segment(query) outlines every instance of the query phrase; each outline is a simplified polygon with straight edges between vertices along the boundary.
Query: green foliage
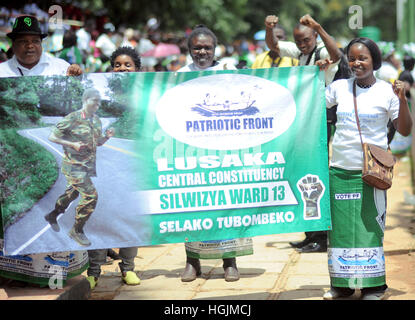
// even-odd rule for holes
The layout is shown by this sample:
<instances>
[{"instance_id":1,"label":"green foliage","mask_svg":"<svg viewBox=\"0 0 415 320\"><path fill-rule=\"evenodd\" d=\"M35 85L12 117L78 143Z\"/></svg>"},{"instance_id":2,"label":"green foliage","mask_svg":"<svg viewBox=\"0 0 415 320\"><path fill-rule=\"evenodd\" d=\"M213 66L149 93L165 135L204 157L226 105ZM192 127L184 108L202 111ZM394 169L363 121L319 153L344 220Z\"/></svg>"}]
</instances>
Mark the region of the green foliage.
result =
<instances>
[{"instance_id":1,"label":"green foliage","mask_svg":"<svg viewBox=\"0 0 415 320\"><path fill-rule=\"evenodd\" d=\"M40 108L42 115L53 116L64 116L73 111L80 109L82 106L82 94L84 90L84 87L81 81L82 77L72 77L52 76L47 78L43 83L42 89L38 92L40 103Z\"/></svg>"},{"instance_id":2,"label":"green foliage","mask_svg":"<svg viewBox=\"0 0 415 320\"><path fill-rule=\"evenodd\" d=\"M116 102L119 104L127 104L131 93L132 85L134 81L134 77L132 77L127 73L112 73L108 80L108 86L109 91L107 93L111 98L111 102Z\"/></svg>"},{"instance_id":3,"label":"green foliage","mask_svg":"<svg viewBox=\"0 0 415 320\"><path fill-rule=\"evenodd\" d=\"M198 24L205 24L214 31L222 43L231 42L239 32L248 32L250 25L243 19L249 9L248 0L157 0L150 1L144 0L127 0L120 2L105 0L91 2L84 0L80 2L88 3L88 7L92 10L107 9L113 23L117 25L126 25L136 28L142 29L149 18L156 17L160 22L160 29L171 32L183 31L187 28L192 28Z\"/></svg>"},{"instance_id":4,"label":"green foliage","mask_svg":"<svg viewBox=\"0 0 415 320\"><path fill-rule=\"evenodd\" d=\"M2 129L0 132L0 152L2 155L0 159L0 176L1 196L0 201L2 205L3 224L6 226L16 220L36 203L50 188L56 180L58 175L58 169L56 161L52 154L36 143L19 135L15 129Z\"/></svg>"},{"instance_id":5,"label":"green foliage","mask_svg":"<svg viewBox=\"0 0 415 320\"><path fill-rule=\"evenodd\" d=\"M99 109L97 113L98 116L107 117L119 117L123 115L123 114L126 110L126 106L125 104L121 104L117 102L113 102L105 100L103 100Z\"/></svg>"},{"instance_id":6,"label":"green foliage","mask_svg":"<svg viewBox=\"0 0 415 320\"><path fill-rule=\"evenodd\" d=\"M0 128L23 126L29 126L37 123L41 116L38 109L39 103L39 99L37 93L38 84L35 79L31 79L31 77L16 78L2 79L0 87Z\"/></svg>"},{"instance_id":7,"label":"green foliage","mask_svg":"<svg viewBox=\"0 0 415 320\"><path fill-rule=\"evenodd\" d=\"M134 116L134 113L125 112L113 125L112 123L112 127L114 127L116 134L117 137L128 139L136 139L138 135L139 131L139 123L138 118Z\"/></svg>"},{"instance_id":8,"label":"green foliage","mask_svg":"<svg viewBox=\"0 0 415 320\"><path fill-rule=\"evenodd\" d=\"M360 5L363 10L363 26L376 26L381 29L383 41L395 41L397 37L396 32L396 0L377 1L373 0L295 0L291 1L275 0L264 1L260 0L157 0L150 1L144 0L128 0L124 1L96 0L92 2L83 0L81 1L92 10L106 8L113 23L117 25L125 25L135 28L143 29L149 17L156 17L160 22L160 27L162 31L176 32L191 28L198 24L205 24L213 30L221 43L229 43L239 38L252 39L255 32L264 29L264 19L266 15L277 14L281 19L281 23L287 30L290 37L291 31L301 16L309 12L332 36L350 39L356 36L358 30L349 29L349 7L353 5Z\"/></svg>"},{"instance_id":9,"label":"green foliage","mask_svg":"<svg viewBox=\"0 0 415 320\"><path fill-rule=\"evenodd\" d=\"M128 138L134 138L137 131L137 120L131 104L132 91L134 87L135 78L132 74L126 73L112 73L108 80L108 90L107 94L110 98L110 101L106 101L102 103L100 110L101 111L119 118L115 124L113 124L117 137Z\"/></svg>"}]
</instances>

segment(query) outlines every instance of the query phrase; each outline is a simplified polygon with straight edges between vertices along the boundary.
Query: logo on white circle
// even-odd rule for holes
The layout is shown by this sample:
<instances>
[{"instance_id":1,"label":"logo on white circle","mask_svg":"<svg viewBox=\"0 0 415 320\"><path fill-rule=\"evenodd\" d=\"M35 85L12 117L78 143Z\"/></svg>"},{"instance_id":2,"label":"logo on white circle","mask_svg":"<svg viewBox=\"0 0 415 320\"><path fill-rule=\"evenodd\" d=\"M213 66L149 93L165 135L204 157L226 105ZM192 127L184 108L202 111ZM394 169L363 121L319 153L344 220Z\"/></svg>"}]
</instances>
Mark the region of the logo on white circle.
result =
<instances>
[{"instance_id":1,"label":"logo on white circle","mask_svg":"<svg viewBox=\"0 0 415 320\"><path fill-rule=\"evenodd\" d=\"M278 137L290 127L296 117L296 104L290 91L283 86L269 80L253 76L237 74L216 74L186 81L166 91L156 105L156 117L161 128L172 137L184 143L200 148L222 150L232 150L253 147L266 143Z\"/></svg>"}]
</instances>

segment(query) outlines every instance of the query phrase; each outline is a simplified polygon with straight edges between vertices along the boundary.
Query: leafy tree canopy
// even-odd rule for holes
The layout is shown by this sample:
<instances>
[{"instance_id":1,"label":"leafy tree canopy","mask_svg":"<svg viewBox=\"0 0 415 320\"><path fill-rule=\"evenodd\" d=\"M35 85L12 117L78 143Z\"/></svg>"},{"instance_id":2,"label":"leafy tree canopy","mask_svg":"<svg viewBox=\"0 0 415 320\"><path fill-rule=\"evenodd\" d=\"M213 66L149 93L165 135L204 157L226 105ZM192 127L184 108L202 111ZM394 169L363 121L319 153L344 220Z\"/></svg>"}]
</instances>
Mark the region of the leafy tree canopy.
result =
<instances>
[{"instance_id":1,"label":"leafy tree canopy","mask_svg":"<svg viewBox=\"0 0 415 320\"><path fill-rule=\"evenodd\" d=\"M121 1L99 0L90 1L80 0L79 3L93 12L98 12L105 9L110 19L115 25L136 28L142 30L148 20L152 17L157 18L160 23L160 30L168 32L184 31L198 24L205 24L216 33L221 43L230 43L234 40L242 38L249 39L253 38L254 33L264 28L264 19L266 15L275 14L279 16L281 23L287 30L289 35L301 16L309 12L332 36L351 39L357 35L358 29L350 29L349 22L350 17L349 8L354 5L361 6L363 15L363 26L375 26L381 29L382 35L382 40L391 41L396 41L396 0L377 1L373 0L294 0L290 1L276 0L265 1L261 0L146 0L129 0Z\"/></svg>"}]
</instances>

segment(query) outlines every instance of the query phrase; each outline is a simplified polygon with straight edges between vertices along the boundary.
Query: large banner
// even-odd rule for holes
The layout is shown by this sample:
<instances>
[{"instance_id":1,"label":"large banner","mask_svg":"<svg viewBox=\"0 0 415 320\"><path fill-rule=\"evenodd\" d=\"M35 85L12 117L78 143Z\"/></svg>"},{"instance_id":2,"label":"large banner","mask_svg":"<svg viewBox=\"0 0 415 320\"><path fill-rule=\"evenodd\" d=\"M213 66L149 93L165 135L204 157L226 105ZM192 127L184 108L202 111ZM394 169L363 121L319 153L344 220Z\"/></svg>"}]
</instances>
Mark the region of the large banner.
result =
<instances>
[{"instance_id":1,"label":"large banner","mask_svg":"<svg viewBox=\"0 0 415 320\"><path fill-rule=\"evenodd\" d=\"M4 253L10 255L101 248L113 248L184 242L252 237L258 235L325 230L331 229L329 201L327 137L323 74L315 67L293 67L234 71L88 74L78 78L58 76L52 77L0 78L0 103L4 117L0 124L2 210L4 233ZM84 107L82 96L87 88L99 89L101 102L94 125L104 132L110 126L116 135L93 147L82 149L85 157L96 160L96 177L92 174L90 182L96 190L96 207L84 211L83 189L78 189L79 176L73 174L75 165L68 160L68 151L50 139L51 133L76 127L75 114ZM86 216L83 229L91 245L80 245L70 234L74 223ZM63 201L63 194L69 199L65 211L57 217L57 226L52 227L44 217Z\"/></svg>"}]
</instances>

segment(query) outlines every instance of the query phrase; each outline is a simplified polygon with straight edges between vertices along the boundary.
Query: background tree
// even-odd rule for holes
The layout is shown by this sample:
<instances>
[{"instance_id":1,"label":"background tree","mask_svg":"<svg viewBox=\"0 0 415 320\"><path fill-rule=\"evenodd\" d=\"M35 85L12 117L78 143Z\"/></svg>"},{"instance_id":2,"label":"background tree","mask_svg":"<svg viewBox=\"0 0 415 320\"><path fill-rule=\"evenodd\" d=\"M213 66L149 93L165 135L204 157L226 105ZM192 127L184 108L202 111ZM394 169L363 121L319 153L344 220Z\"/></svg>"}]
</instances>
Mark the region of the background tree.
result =
<instances>
[{"instance_id":1,"label":"background tree","mask_svg":"<svg viewBox=\"0 0 415 320\"><path fill-rule=\"evenodd\" d=\"M396 13L396 0L293 0L289 1L279 0L154 0L128 0L122 1L100 0L78 0L77 3L93 15L107 15L110 21L117 27L123 26L143 30L148 20L153 17L157 18L160 24L160 31L167 32L182 33L198 24L204 24L211 28L217 35L220 42L229 44L234 40L242 38L251 39L256 32L264 28L264 19L266 15L273 14L279 15L290 36L292 29L302 15L309 13L319 21L332 36L349 39L357 35L357 30L350 29L348 24L350 16L348 11L350 6L355 5L361 6L363 10L363 26L375 26L381 29L383 41L393 41L397 40ZM39 0L35 2L47 12L53 2L49 0Z\"/></svg>"},{"instance_id":2,"label":"background tree","mask_svg":"<svg viewBox=\"0 0 415 320\"><path fill-rule=\"evenodd\" d=\"M38 91L40 103L40 110L43 115L54 116L64 116L73 111L80 109L82 105L82 95L84 88L80 78L76 77L51 76L44 82L42 88Z\"/></svg>"},{"instance_id":3,"label":"background tree","mask_svg":"<svg viewBox=\"0 0 415 320\"><path fill-rule=\"evenodd\" d=\"M255 32L263 29L265 16L271 14L278 14L281 19L281 23L286 27L289 35L301 16L308 13L317 19L326 29L329 33L336 37L351 38L357 35L357 30L349 29L349 6L358 5L363 8L363 26L376 26L382 30L382 40L389 41L396 41L396 0L377 1L373 0L295 0L291 1L277 0L264 1L260 0L163 0L127 0L122 2L106 0L96 0L92 2L82 0L79 2L94 12L105 9L108 16L115 25L137 28L142 30L149 18L154 17L158 19L162 31L170 32L184 31L188 28L192 28L197 24L205 24L215 32L222 43L231 43L234 39L241 38L252 39Z\"/></svg>"},{"instance_id":4,"label":"background tree","mask_svg":"<svg viewBox=\"0 0 415 320\"><path fill-rule=\"evenodd\" d=\"M108 90L107 95L111 98L102 107L103 110L111 115L119 118L115 124L113 125L115 129L117 137L129 138L132 139L136 138L139 131L139 125L137 109L135 97L132 93L136 78L136 74L126 73L112 73L108 80Z\"/></svg>"},{"instance_id":5,"label":"background tree","mask_svg":"<svg viewBox=\"0 0 415 320\"><path fill-rule=\"evenodd\" d=\"M39 79L35 77L21 77L17 78L4 79L0 88L0 112L1 118L0 123L2 128L8 127L29 126L33 125L39 120L41 116L39 112L39 98L37 94L37 90L39 86Z\"/></svg>"}]
</instances>

